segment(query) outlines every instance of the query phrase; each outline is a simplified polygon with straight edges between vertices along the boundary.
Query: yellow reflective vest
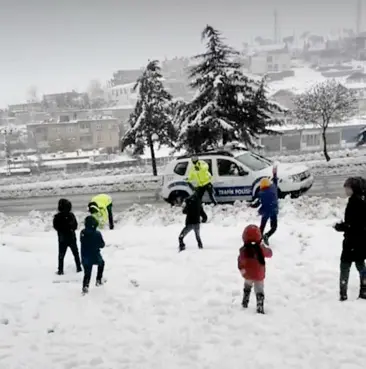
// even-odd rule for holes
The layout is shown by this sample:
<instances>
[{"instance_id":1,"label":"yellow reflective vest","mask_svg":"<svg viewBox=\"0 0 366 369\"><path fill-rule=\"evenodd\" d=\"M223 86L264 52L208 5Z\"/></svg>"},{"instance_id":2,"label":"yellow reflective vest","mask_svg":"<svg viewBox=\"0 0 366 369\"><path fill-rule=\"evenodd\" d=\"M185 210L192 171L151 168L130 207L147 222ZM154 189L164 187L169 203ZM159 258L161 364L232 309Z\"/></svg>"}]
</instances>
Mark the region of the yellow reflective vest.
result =
<instances>
[{"instance_id":1,"label":"yellow reflective vest","mask_svg":"<svg viewBox=\"0 0 366 369\"><path fill-rule=\"evenodd\" d=\"M209 173L209 168L208 164L204 161L203 160L199 160L196 164L191 167L188 174L188 180L189 182L197 187L202 187L212 182L212 176L210 172Z\"/></svg>"},{"instance_id":2,"label":"yellow reflective vest","mask_svg":"<svg viewBox=\"0 0 366 369\"><path fill-rule=\"evenodd\" d=\"M107 207L112 204L112 197L106 194L100 194L93 197L90 202L93 202L97 204L99 211L98 213L92 214L98 222L98 226L100 229L104 228L105 224L109 222Z\"/></svg>"}]
</instances>

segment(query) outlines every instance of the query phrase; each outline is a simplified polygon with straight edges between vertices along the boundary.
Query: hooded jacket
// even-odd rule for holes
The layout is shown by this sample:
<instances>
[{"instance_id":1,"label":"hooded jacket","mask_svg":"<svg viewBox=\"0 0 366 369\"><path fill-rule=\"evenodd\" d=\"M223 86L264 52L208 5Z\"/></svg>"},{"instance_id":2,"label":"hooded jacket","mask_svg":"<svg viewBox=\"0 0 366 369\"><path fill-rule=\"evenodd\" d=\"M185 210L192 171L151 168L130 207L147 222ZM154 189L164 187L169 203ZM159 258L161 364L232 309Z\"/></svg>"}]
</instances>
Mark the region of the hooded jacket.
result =
<instances>
[{"instance_id":1,"label":"hooded jacket","mask_svg":"<svg viewBox=\"0 0 366 369\"><path fill-rule=\"evenodd\" d=\"M260 205L259 212L260 215L269 217L277 215L279 210L278 205L278 179L277 175L274 175L272 184L268 187L260 189L259 194Z\"/></svg>"},{"instance_id":2,"label":"hooded jacket","mask_svg":"<svg viewBox=\"0 0 366 369\"><path fill-rule=\"evenodd\" d=\"M272 250L262 244L255 244L253 245L249 244L241 247L239 251L238 262L238 268L241 274L245 279L255 281L262 281L265 279L266 271L265 258L272 258Z\"/></svg>"},{"instance_id":3,"label":"hooded jacket","mask_svg":"<svg viewBox=\"0 0 366 369\"><path fill-rule=\"evenodd\" d=\"M93 216L89 216L85 218L85 228L81 231L80 235L81 251L81 255L82 263L87 265L100 264L103 260L100 251L101 248L104 248L105 244L104 240L101 233L97 229L98 223Z\"/></svg>"},{"instance_id":4,"label":"hooded jacket","mask_svg":"<svg viewBox=\"0 0 366 369\"><path fill-rule=\"evenodd\" d=\"M196 187L202 187L212 182L212 176L209 170L209 166L205 161L201 160L200 159L197 163L192 165L189 171L188 176L188 182L192 184Z\"/></svg>"},{"instance_id":5,"label":"hooded jacket","mask_svg":"<svg viewBox=\"0 0 366 369\"><path fill-rule=\"evenodd\" d=\"M201 217L204 224L207 220L207 216L203 209L201 201L198 195L196 194L191 195L193 196L188 197L185 201L185 205L183 209L183 214L186 214L186 225L199 224L201 223Z\"/></svg>"},{"instance_id":6,"label":"hooded jacket","mask_svg":"<svg viewBox=\"0 0 366 369\"><path fill-rule=\"evenodd\" d=\"M70 201L66 199L60 199L58 205L58 213L54 216L53 221L53 228L57 231L60 241L73 240L75 239L75 232L78 226L78 224L74 214L72 212L72 205Z\"/></svg>"},{"instance_id":7,"label":"hooded jacket","mask_svg":"<svg viewBox=\"0 0 366 369\"><path fill-rule=\"evenodd\" d=\"M98 211L92 214L92 215L98 222L99 229L100 228L104 228L105 225L108 221L108 214L107 207L111 205L112 203L112 199L109 195L105 194L100 194L93 197L88 205L89 209L94 209Z\"/></svg>"}]
</instances>

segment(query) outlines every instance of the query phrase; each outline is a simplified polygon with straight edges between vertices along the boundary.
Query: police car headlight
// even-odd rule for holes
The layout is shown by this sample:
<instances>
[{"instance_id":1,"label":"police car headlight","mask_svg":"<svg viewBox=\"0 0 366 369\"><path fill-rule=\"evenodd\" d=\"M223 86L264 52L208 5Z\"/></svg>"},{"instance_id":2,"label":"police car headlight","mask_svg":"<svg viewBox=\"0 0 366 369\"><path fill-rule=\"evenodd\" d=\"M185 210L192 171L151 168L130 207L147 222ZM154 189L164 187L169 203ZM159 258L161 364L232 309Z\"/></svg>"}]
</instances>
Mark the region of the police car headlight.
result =
<instances>
[{"instance_id":1,"label":"police car headlight","mask_svg":"<svg viewBox=\"0 0 366 369\"><path fill-rule=\"evenodd\" d=\"M294 174L296 175L291 175L290 178L291 181L294 182L300 182L301 180L301 175L299 174Z\"/></svg>"}]
</instances>

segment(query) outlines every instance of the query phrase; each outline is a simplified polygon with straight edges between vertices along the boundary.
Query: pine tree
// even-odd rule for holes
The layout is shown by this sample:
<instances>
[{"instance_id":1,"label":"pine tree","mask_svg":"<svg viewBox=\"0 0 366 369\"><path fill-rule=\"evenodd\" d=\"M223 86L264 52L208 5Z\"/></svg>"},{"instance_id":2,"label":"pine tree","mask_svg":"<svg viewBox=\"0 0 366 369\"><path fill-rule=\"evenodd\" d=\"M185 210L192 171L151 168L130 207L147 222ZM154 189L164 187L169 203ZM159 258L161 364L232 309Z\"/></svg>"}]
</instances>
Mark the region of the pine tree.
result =
<instances>
[{"instance_id":1,"label":"pine tree","mask_svg":"<svg viewBox=\"0 0 366 369\"><path fill-rule=\"evenodd\" d=\"M233 129L229 122L225 121L219 102L221 90L218 86L220 79L224 78L229 71L239 68L239 64L232 61L233 57L238 54L235 50L225 44L221 36L221 33L212 27L207 25L202 33L202 39L206 41L206 52L202 54L195 56L195 60L202 60L199 64L195 66L191 69L190 77L192 81L190 87L198 91L195 98L187 105L181 125L181 129L178 141L178 148L185 148L189 151L196 152L213 148L221 143L224 133Z\"/></svg>"},{"instance_id":2,"label":"pine tree","mask_svg":"<svg viewBox=\"0 0 366 369\"><path fill-rule=\"evenodd\" d=\"M129 123L131 127L122 139L122 151L127 147L132 146L134 149L134 155L143 155L146 145L150 150L152 162L153 175L157 176L157 168L154 147L154 143L161 145L166 145L172 147L176 137L176 131L173 125L169 109L172 97L165 89L162 82L161 70L157 60L149 62L144 71L141 77L139 77L134 88L139 94L135 107L129 118Z\"/></svg>"},{"instance_id":3,"label":"pine tree","mask_svg":"<svg viewBox=\"0 0 366 369\"><path fill-rule=\"evenodd\" d=\"M230 137L226 138L226 141L237 141L244 144L248 147L256 147L257 145L254 139L258 138L261 135L275 135L279 133L271 128L278 127L283 124L283 119L287 109L268 98L268 93L266 87L266 79L256 80L245 75L241 72L235 72L228 80L224 87L228 91L226 104L228 117L232 120L232 124L234 129Z\"/></svg>"},{"instance_id":4,"label":"pine tree","mask_svg":"<svg viewBox=\"0 0 366 369\"><path fill-rule=\"evenodd\" d=\"M243 74L239 63L231 61L239 54L224 43L219 32L208 25L203 32L202 37L207 40L206 53L196 56L196 59L203 59L201 63L193 68L190 76L193 80L191 87L197 90L197 96L186 106L180 126L180 134L178 140L178 148L185 148L190 152L205 151L230 142L237 141L250 147L256 145L253 139L262 134L272 134L277 133L269 127L282 123L281 119L276 118L276 114L282 114L285 110L275 103L268 100L265 79L258 81Z\"/></svg>"}]
</instances>

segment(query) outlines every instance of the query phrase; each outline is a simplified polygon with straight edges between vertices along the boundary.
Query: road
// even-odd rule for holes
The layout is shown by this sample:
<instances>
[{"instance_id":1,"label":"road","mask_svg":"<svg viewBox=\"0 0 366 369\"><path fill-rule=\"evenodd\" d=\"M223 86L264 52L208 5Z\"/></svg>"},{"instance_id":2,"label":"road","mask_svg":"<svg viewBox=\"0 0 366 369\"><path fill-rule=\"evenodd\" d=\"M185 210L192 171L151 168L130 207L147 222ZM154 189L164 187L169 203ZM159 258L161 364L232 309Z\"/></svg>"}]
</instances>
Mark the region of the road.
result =
<instances>
[{"instance_id":1,"label":"road","mask_svg":"<svg viewBox=\"0 0 366 369\"><path fill-rule=\"evenodd\" d=\"M24 199L18 199L0 200L0 211L10 215L23 215L28 213L33 210L38 211L56 211L58 198L53 197L36 197ZM347 176L336 175L330 176L320 176L316 177L313 187L307 194L313 196L319 196L331 198L340 197L344 197L343 184ZM164 205L162 201L157 199L155 192L151 191L145 191L141 192L127 192L111 193L116 211L120 211L134 204L147 204ZM76 211L86 211L86 207L93 194L69 195L65 196L73 203L73 209ZM358 174L356 175L362 175L366 176L366 173Z\"/></svg>"}]
</instances>

